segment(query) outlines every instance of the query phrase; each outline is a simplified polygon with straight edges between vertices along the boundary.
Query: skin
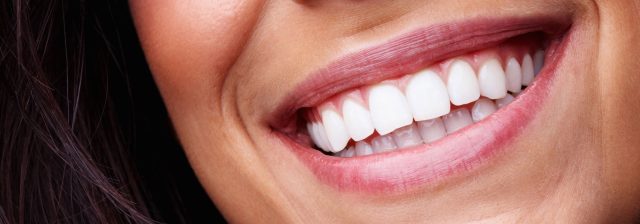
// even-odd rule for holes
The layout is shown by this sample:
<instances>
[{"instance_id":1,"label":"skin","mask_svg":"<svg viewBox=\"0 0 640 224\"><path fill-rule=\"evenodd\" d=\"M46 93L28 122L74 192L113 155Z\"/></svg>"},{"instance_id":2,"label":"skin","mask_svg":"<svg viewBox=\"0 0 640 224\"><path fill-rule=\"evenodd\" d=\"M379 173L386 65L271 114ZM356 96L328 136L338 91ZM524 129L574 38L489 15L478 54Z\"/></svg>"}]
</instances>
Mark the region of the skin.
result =
<instances>
[{"instance_id":1,"label":"skin","mask_svg":"<svg viewBox=\"0 0 640 224\"><path fill-rule=\"evenodd\" d=\"M640 50L640 2L630 0L608 1L565 1L553 0L518 2L491 0L465 1L314 1L290 1L224 0L212 1L130 0L131 9L144 51L182 145L197 176L211 198L229 221L243 223L265 221L281 223L354 222L411 222L458 223L463 222L494 223L628 223L638 219L640 204L640 140L637 136L640 131L640 92L636 89L640 81L640 63L636 55ZM377 44L418 27L474 17L533 14L550 10L563 10L574 14L575 41L567 50L568 57L560 66L549 98L527 129L508 146L511 150L482 169L460 176L453 177L435 187L422 187L414 191L375 195L339 191L319 181L284 144L274 140L267 116L293 88L311 73L347 53Z\"/></svg>"}]
</instances>

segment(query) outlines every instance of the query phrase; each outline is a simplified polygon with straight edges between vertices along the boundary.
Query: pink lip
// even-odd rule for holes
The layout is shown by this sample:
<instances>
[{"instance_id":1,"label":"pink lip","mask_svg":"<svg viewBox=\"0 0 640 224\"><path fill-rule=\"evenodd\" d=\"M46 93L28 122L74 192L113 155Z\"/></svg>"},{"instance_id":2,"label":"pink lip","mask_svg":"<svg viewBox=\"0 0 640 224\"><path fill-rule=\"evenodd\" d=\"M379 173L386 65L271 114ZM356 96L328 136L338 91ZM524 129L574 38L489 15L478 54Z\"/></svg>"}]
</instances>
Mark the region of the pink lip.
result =
<instances>
[{"instance_id":1,"label":"pink lip","mask_svg":"<svg viewBox=\"0 0 640 224\"><path fill-rule=\"evenodd\" d=\"M451 24L438 25L415 31L381 45L348 55L313 74L293 90L273 114L272 124L278 139L286 144L317 177L321 181L340 190L362 192L402 192L417 186L436 183L455 174L467 172L489 162L491 158L506 151L506 147L533 119L547 98L558 65L563 57L564 50L570 41L570 30L567 35L561 36L570 27L570 18L562 16L547 16L509 19L487 19ZM540 31L556 37L547 50L546 64L534 83L518 96L514 102L484 120L432 144L363 157L343 158L329 156L300 143L291 137L295 131L295 114L299 109L316 105L331 96L349 89L410 73L437 61L497 44L509 38L535 31Z\"/></svg>"}]
</instances>

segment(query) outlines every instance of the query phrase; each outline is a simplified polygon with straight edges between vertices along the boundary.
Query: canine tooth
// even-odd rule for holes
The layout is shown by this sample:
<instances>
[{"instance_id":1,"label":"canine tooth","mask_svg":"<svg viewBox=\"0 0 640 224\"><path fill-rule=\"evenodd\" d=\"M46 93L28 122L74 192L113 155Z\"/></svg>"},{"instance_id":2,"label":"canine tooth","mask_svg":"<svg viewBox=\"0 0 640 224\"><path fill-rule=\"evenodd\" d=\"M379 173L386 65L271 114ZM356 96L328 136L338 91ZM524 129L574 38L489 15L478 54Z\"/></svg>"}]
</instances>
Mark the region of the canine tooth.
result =
<instances>
[{"instance_id":1,"label":"canine tooth","mask_svg":"<svg viewBox=\"0 0 640 224\"><path fill-rule=\"evenodd\" d=\"M534 75L538 75L538 74L541 70L544 64L544 51L542 50L538 50L534 55L533 59L534 69Z\"/></svg>"},{"instance_id":2,"label":"canine tooth","mask_svg":"<svg viewBox=\"0 0 640 224\"><path fill-rule=\"evenodd\" d=\"M390 135L382 135L384 136L380 136L373 138L372 143L371 145L374 153L378 153L390 151L397 149L397 147L393 139Z\"/></svg>"},{"instance_id":3,"label":"canine tooth","mask_svg":"<svg viewBox=\"0 0 640 224\"><path fill-rule=\"evenodd\" d=\"M508 94L507 94L505 98L500 99L496 100L497 107L500 108L501 108L508 105L509 104L514 101L515 98L512 95Z\"/></svg>"},{"instance_id":4,"label":"canine tooth","mask_svg":"<svg viewBox=\"0 0 640 224\"><path fill-rule=\"evenodd\" d=\"M314 122L310 122L306 124L307 130L312 141L315 145L321 148L325 148L321 146L317 130L316 125Z\"/></svg>"},{"instance_id":5,"label":"canine tooth","mask_svg":"<svg viewBox=\"0 0 640 224\"><path fill-rule=\"evenodd\" d=\"M497 111L497 107L491 100L483 98L475 102L475 103L471 111L473 122L477 122L485 118L493 113Z\"/></svg>"},{"instance_id":6,"label":"canine tooth","mask_svg":"<svg viewBox=\"0 0 640 224\"><path fill-rule=\"evenodd\" d=\"M369 155L373 153L373 148L367 142L363 141L359 141L358 143L357 141L355 148L355 152L357 156L364 156Z\"/></svg>"},{"instance_id":7,"label":"canine tooth","mask_svg":"<svg viewBox=\"0 0 640 224\"><path fill-rule=\"evenodd\" d=\"M533 60L530 55L531 54L525 54L522 64L522 85L527 86L533 82L534 76L534 69Z\"/></svg>"},{"instance_id":8,"label":"canine tooth","mask_svg":"<svg viewBox=\"0 0 640 224\"><path fill-rule=\"evenodd\" d=\"M327 106L323 106L320 112L328 141L329 143L329 147L331 152L337 152L342 150L347 144L350 138L344 122L342 118L337 111L333 108Z\"/></svg>"},{"instance_id":9,"label":"canine tooth","mask_svg":"<svg viewBox=\"0 0 640 224\"><path fill-rule=\"evenodd\" d=\"M317 140L317 132L316 134L314 128L314 124L313 122L309 122L306 124L307 132L308 132L311 139L314 144L318 144L316 143L320 141Z\"/></svg>"},{"instance_id":10,"label":"canine tooth","mask_svg":"<svg viewBox=\"0 0 640 224\"><path fill-rule=\"evenodd\" d=\"M346 99L343 103L342 110L343 118L349 134L353 140L358 141L364 139L373 133L374 129L373 124L370 113L366 108L359 103L352 99Z\"/></svg>"},{"instance_id":11,"label":"canine tooth","mask_svg":"<svg viewBox=\"0 0 640 224\"><path fill-rule=\"evenodd\" d=\"M374 127L381 136L389 133L396 129L407 125L413 123L413 117L406 99L403 93L395 86L388 84L380 84L373 87L369 91L369 106Z\"/></svg>"},{"instance_id":12,"label":"canine tooth","mask_svg":"<svg viewBox=\"0 0 640 224\"><path fill-rule=\"evenodd\" d=\"M308 131L312 140L314 144L323 150L330 153L330 149L327 137L326 138L326 133L323 124L320 122L313 122L307 124Z\"/></svg>"},{"instance_id":13,"label":"canine tooth","mask_svg":"<svg viewBox=\"0 0 640 224\"><path fill-rule=\"evenodd\" d=\"M433 142L438 140L446 136L446 130L441 118L437 118L435 119L423 121L418 122L418 126L419 132L424 142L427 143Z\"/></svg>"},{"instance_id":14,"label":"canine tooth","mask_svg":"<svg viewBox=\"0 0 640 224\"><path fill-rule=\"evenodd\" d=\"M425 70L418 73L411 78L405 90L407 100L413 114L414 119L417 121L432 119L446 114L450 112L450 105L448 92L444 83L434 71L430 70Z\"/></svg>"},{"instance_id":15,"label":"canine tooth","mask_svg":"<svg viewBox=\"0 0 640 224\"><path fill-rule=\"evenodd\" d=\"M491 99L496 99L503 98L506 94L506 82L505 73L500 62L496 59L493 58L486 61L481 67L479 71L478 77L481 95Z\"/></svg>"},{"instance_id":16,"label":"canine tooth","mask_svg":"<svg viewBox=\"0 0 640 224\"><path fill-rule=\"evenodd\" d=\"M399 149L400 148L409 147L423 144L423 141L418 131L416 126L413 124L406 126L396 130L395 131L391 133L395 142Z\"/></svg>"},{"instance_id":17,"label":"canine tooth","mask_svg":"<svg viewBox=\"0 0 640 224\"><path fill-rule=\"evenodd\" d=\"M521 91L522 83L522 71L521 67L519 63L515 58L512 57L508 59L506 67L506 74L507 90L513 93L517 93Z\"/></svg>"},{"instance_id":18,"label":"canine tooth","mask_svg":"<svg viewBox=\"0 0 640 224\"><path fill-rule=\"evenodd\" d=\"M453 111L449 114L444 116L444 123L448 134L450 134L459 130L469 125L473 124L473 121L468 109L464 108Z\"/></svg>"},{"instance_id":19,"label":"canine tooth","mask_svg":"<svg viewBox=\"0 0 640 224\"><path fill-rule=\"evenodd\" d=\"M451 63L449 71L447 84L448 92L450 97L451 103L458 106L466 104L474 101L480 98L480 89L476 75L473 69L470 64L462 60L457 60Z\"/></svg>"}]
</instances>

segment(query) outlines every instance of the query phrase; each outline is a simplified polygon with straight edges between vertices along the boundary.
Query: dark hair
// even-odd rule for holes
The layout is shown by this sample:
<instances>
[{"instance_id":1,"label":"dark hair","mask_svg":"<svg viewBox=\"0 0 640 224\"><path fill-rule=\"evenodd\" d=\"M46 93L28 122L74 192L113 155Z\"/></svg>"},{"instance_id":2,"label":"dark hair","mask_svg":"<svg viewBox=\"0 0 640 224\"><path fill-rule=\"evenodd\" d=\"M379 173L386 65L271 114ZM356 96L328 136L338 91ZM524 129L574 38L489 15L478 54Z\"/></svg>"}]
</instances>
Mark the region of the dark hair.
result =
<instances>
[{"instance_id":1,"label":"dark hair","mask_svg":"<svg viewBox=\"0 0 640 224\"><path fill-rule=\"evenodd\" d=\"M0 180L0 223L152 223L157 222L182 223L196 221L210 222L221 221L221 217L197 181L174 135L165 109L146 64L133 25L126 0L107 0L87 1L55 0L45 1L8 0L0 2Z\"/></svg>"}]
</instances>

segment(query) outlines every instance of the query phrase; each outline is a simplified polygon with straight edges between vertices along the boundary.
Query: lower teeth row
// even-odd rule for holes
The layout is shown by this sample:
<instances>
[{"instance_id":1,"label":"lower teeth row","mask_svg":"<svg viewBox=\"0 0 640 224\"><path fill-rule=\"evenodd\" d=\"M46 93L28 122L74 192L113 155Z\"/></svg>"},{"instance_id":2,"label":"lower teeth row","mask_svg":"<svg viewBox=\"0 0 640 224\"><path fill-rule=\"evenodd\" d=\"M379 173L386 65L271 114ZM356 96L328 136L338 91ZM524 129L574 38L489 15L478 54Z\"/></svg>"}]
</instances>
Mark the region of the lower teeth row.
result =
<instances>
[{"instance_id":1,"label":"lower teeth row","mask_svg":"<svg viewBox=\"0 0 640 224\"><path fill-rule=\"evenodd\" d=\"M471 109L463 108L457 109L446 115L435 119L424 121L415 122L409 125L396 130L388 134L371 137L361 141L351 142L347 148L339 152L332 154L335 156L349 158L347 157L362 156L387 152L396 150L425 144L432 143L445 137L449 134L453 133L482 120L513 101L514 97L508 94L505 98L494 100L483 98L476 101Z\"/></svg>"},{"instance_id":2,"label":"lower teeth row","mask_svg":"<svg viewBox=\"0 0 640 224\"><path fill-rule=\"evenodd\" d=\"M531 84L544 65L544 50L539 50L532 56L526 52L519 58L515 50L503 57L490 50L452 58L419 71L375 84L364 86L341 93L310 109L305 113L308 133L315 146L328 154L343 157L361 156L431 143L465 127L483 119L513 100L513 96L507 93L519 94L522 89Z\"/></svg>"}]
</instances>

